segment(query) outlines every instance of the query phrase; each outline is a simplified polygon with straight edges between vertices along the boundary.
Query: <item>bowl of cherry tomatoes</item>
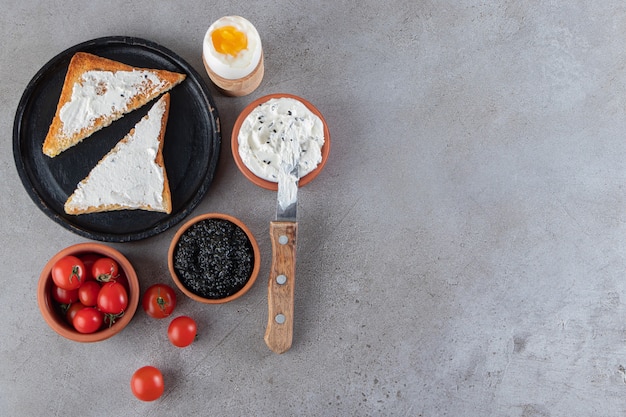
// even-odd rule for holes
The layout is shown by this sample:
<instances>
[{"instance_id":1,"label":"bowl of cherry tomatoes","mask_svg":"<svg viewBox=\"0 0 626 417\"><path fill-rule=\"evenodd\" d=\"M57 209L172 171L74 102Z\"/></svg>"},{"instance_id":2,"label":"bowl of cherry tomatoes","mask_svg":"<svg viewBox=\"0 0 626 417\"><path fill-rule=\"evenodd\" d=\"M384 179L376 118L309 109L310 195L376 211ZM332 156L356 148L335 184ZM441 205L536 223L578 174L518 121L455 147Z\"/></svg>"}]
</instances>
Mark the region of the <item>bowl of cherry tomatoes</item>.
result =
<instances>
[{"instance_id":1,"label":"bowl of cherry tomatoes","mask_svg":"<svg viewBox=\"0 0 626 417\"><path fill-rule=\"evenodd\" d=\"M61 336L74 341L87 343L101 341L109 338L123 330L133 318L139 302L140 294L139 282L135 270L127 258L114 248L98 243L82 243L65 248L52 257L46 264L41 273L38 286L38 304L42 315L49 326Z\"/></svg>"}]
</instances>

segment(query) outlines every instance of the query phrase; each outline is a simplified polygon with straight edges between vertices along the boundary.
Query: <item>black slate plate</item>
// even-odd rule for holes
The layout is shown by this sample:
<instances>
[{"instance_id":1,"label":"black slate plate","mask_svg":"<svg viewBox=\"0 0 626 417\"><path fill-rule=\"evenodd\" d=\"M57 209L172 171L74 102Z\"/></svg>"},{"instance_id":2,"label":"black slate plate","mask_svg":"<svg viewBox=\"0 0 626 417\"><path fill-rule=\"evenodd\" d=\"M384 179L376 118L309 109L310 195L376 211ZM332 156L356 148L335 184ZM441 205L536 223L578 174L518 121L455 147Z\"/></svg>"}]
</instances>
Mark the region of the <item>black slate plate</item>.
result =
<instances>
[{"instance_id":1,"label":"black slate plate","mask_svg":"<svg viewBox=\"0 0 626 417\"><path fill-rule=\"evenodd\" d=\"M144 239L165 231L185 218L199 203L211 184L218 162L221 138L218 113L207 87L197 72L186 62L169 50L150 41L128 37L106 37L85 42L68 49L51 60L34 76L23 94L16 113L13 134L14 157L19 175L25 188L37 206L52 219L64 227L80 235L91 239L112 242L124 242ZM172 214L135 210L88 214L73 216L65 214L63 205L76 186L108 151L147 113L154 101L122 118L54 158L44 155L41 148L54 114L70 59L79 50L139 67L171 70L187 74L187 79L170 91L171 101L163 153L172 196Z\"/></svg>"}]
</instances>

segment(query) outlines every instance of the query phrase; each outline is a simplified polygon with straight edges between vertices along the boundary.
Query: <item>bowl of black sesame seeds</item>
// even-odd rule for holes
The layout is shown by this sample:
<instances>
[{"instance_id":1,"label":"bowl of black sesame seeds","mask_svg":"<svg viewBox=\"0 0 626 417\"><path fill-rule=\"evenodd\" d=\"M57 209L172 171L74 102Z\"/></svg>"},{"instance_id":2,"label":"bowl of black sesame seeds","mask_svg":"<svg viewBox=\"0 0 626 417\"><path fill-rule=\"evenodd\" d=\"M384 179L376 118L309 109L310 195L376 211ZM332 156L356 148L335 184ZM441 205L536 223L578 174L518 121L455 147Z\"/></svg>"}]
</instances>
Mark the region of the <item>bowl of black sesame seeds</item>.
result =
<instances>
[{"instance_id":1,"label":"bowl of black sesame seeds","mask_svg":"<svg viewBox=\"0 0 626 417\"><path fill-rule=\"evenodd\" d=\"M186 295L196 301L212 304L226 303L242 296L249 290L256 280L260 266L260 257L258 245L253 235L244 223L232 216L219 213L207 213L193 218L182 225L173 238L168 251L168 267L173 280L180 290Z\"/></svg>"}]
</instances>

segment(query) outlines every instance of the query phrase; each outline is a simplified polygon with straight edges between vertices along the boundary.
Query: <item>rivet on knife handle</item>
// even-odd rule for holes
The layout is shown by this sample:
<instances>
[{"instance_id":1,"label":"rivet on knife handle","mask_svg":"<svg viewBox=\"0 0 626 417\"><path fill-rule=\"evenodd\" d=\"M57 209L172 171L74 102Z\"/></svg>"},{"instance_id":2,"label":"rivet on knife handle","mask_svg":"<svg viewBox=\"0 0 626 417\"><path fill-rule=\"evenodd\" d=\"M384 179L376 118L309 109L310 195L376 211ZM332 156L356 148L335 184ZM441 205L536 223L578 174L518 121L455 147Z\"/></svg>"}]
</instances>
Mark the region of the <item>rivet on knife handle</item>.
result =
<instances>
[{"instance_id":1,"label":"rivet on knife handle","mask_svg":"<svg viewBox=\"0 0 626 417\"><path fill-rule=\"evenodd\" d=\"M295 279L297 222L272 221L270 225L270 235L272 247L272 260L268 285L268 320L264 339L268 347L276 353L283 353L291 347L293 334L294 299Z\"/></svg>"}]
</instances>

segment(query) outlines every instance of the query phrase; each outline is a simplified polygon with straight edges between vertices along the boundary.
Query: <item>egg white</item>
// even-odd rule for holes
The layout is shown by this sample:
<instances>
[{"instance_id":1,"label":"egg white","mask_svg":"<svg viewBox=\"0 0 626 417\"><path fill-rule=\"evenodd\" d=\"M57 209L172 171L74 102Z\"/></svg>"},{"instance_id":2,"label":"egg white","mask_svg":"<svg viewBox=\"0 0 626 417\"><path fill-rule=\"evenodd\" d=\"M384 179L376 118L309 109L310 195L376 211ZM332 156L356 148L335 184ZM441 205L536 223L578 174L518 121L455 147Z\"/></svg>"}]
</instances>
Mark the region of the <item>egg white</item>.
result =
<instances>
[{"instance_id":1,"label":"egg white","mask_svg":"<svg viewBox=\"0 0 626 417\"><path fill-rule=\"evenodd\" d=\"M203 45L203 56L207 64L217 75L226 79L239 79L247 76L256 68L260 61L262 53L261 40L256 28L245 18L238 16L226 16L219 19L210 26L205 35ZM235 56L220 53L216 50L212 40L212 34L215 30L225 26L233 26L238 30L246 35L247 39L247 48L241 51Z\"/></svg>"}]
</instances>

